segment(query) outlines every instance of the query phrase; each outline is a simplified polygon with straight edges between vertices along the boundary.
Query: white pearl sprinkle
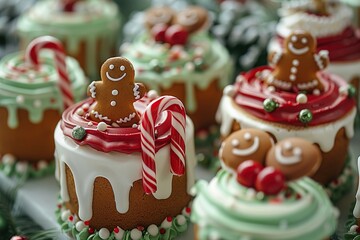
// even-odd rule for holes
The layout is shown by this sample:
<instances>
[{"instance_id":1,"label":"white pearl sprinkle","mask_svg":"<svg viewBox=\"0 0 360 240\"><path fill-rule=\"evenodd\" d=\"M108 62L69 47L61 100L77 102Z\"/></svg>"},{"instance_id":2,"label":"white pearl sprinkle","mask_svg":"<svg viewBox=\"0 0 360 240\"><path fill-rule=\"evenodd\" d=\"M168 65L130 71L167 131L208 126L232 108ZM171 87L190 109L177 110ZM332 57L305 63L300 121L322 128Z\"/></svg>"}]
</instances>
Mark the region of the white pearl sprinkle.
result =
<instances>
[{"instance_id":1,"label":"white pearl sprinkle","mask_svg":"<svg viewBox=\"0 0 360 240\"><path fill-rule=\"evenodd\" d=\"M82 105L82 108L85 110L89 109L90 105L87 103L86 103Z\"/></svg>"},{"instance_id":2,"label":"white pearl sprinkle","mask_svg":"<svg viewBox=\"0 0 360 240\"><path fill-rule=\"evenodd\" d=\"M247 131L244 135L244 139L247 141L250 141L252 137L250 133L248 132Z\"/></svg>"},{"instance_id":3,"label":"white pearl sprinkle","mask_svg":"<svg viewBox=\"0 0 360 240\"><path fill-rule=\"evenodd\" d=\"M88 125L89 126L93 126L93 123L92 122L88 122L87 126Z\"/></svg>"},{"instance_id":4,"label":"white pearl sprinkle","mask_svg":"<svg viewBox=\"0 0 360 240\"><path fill-rule=\"evenodd\" d=\"M234 86L230 85L229 85L225 87L223 91L224 95L231 97L233 97L235 95L235 91Z\"/></svg>"},{"instance_id":5,"label":"white pearl sprinkle","mask_svg":"<svg viewBox=\"0 0 360 240\"><path fill-rule=\"evenodd\" d=\"M339 89L339 93L342 95L346 96L348 93L348 86L341 86Z\"/></svg>"},{"instance_id":6,"label":"white pearl sprinkle","mask_svg":"<svg viewBox=\"0 0 360 240\"><path fill-rule=\"evenodd\" d=\"M35 100L33 104L34 106L34 107L38 108L41 107L42 103L40 100Z\"/></svg>"},{"instance_id":7,"label":"white pearl sprinkle","mask_svg":"<svg viewBox=\"0 0 360 240\"><path fill-rule=\"evenodd\" d=\"M100 122L99 124L98 122L97 129L98 130L103 132L104 130L105 132L107 128L107 124L104 122Z\"/></svg>"},{"instance_id":8,"label":"white pearl sprinkle","mask_svg":"<svg viewBox=\"0 0 360 240\"><path fill-rule=\"evenodd\" d=\"M189 62L185 64L185 69L189 71L194 71L195 67L195 65L191 62Z\"/></svg>"},{"instance_id":9,"label":"white pearl sprinkle","mask_svg":"<svg viewBox=\"0 0 360 240\"><path fill-rule=\"evenodd\" d=\"M357 225L352 225L349 230L349 232L353 233L356 232L356 231L358 227Z\"/></svg>"},{"instance_id":10,"label":"white pearl sprinkle","mask_svg":"<svg viewBox=\"0 0 360 240\"><path fill-rule=\"evenodd\" d=\"M48 163L44 160L40 160L37 164L38 169L43 170L41 169L45 169L48 165Z\"/></svg>"},{"instance_id":11,"label":"white pearl sprinkle","mask_svg":"<svg viewBox=\"0 0 360 240\"><path fill-rule=\"evenodd\" d=\"M28 167L28 163L26 162L18 162L16 165L16 172L21 173L25 173L27 171Z\"/></svg>"},{"instance_id":12,"label":"white pearl sprinkle","mask_svg":"<svg viewBox=\"0 0 360 240\"><path fill-rule=\"evenodd\" d=\"M137 124L133 124L132 127L133 128L137 128L139 126Z\"/></svg>"},{"instance_id":13,"label":"white pearl sprinkle","mask_svg":"<svg viewBox=\"0 0 360 240\"><path fill-rule=\"evenodd\" d=\"M314 89L313 92L314 95L319 96L320 94L320 90L318 89Z\"/></svg>"},{"instance_id":14,"label":"white pearl sprinkle","mask_svg":"<svg viewBox=\"0 0 360 240\"><path fill-rule=\"evenodd\" d=\"M101 239L105 239L104 240L109 238L110 234L109 230L105 228L101 228L99 232L99 236Z\"/></svg>"},{"instance_id":15,"label":"white pearl sprinkle","mask_svg":"<svg viewBox=\"0 0 360 240\"><path fill-rule=\"evenodd\" d=\"M136 229L132 229L130 233L130 235L131 239L136 240L137 240L141 239L142 235L142 232L139 230L135 228Z\"/></svg>"},{"instance_id":16,"label":"white pearl sprinkle","mask_svg":"<svg viewBox=\"0 0 360 240\"><path fill-rule=\"evenodd\" d=\"M308 100L306 95L302 93L301 93L297 95L296 99L297 103L303 104L307 103Z\"/></svg>"},{"instance_id":17,"label":"white pearl sprinkle","mask_svg":"<svg viewBox=\"0 0 360 240\"><path fill-rule=\"evenodd\" d=\"M67 221L69 217L71 214L70 210L65 210L65 211L61 213L61 218L63 221Z\"/></svg>"},{"instance_id":18,"label":"white pearl sprinkle","mask_svg":"<svg viewBox=\"0 0 360 240\"><path fill-rule=\"evenodd\" d=\"M2 162L7 165L12 165L14 164L16 159L15 160L15 156L11 154L5 154L2 158Z\"/></svg>"},{"instance_id":19,"label":"white pearl sprinkle","mask_svg":"<svg viewBox=\"0 0 360 240\"><path fill-rule=\"evenodd\" d=\"M292 67L291 69L291 73L295 74L296 72L297 74L297 68L296 67Z\"/></svg>"},{"instance_id":20,"label":"white pearl sprinkle","mask_svg":"<svg viewBox=\"0 0 360 240\"><path fill-rule=\"evenodd\" d=\"M110 105L112 106L116 106L116 101L111 101Z\"/></svg>"},{"instance_id":21,"label":"white pearl sprinkle","mask_svg":"<svg viewBox=\"0 0 360 240\"><path fill-rule=\"evenodd\" d=\"M166 229L171 227L172 223L171 221L169 222L166 217L165 220L161 223L161 227L165 228Z\"/></svg>"},{"instance_id":22,"label":"white pearl sprinkle","mask_svg":"<svg viewBox=\"0 0 360 240\"><path fill-rule=\"evenodd\" d=\"M182 215L178 215L176 218L177 223L180 225L184 225L186 222L186 218Z\"/></svg>"},{"instance_id":23,"label":"white pearl sprinkle","mask_svg":"<svg viewBox=\"0 0 360 240\"><path fill-rule=\"evenodd\" d=\"M157 236L159 232L159 231L158 227L154 224L151 224L147 229L147 230L151 236Z\"/></svg>"},{"instance_id":24,"label":"white pearl sprinkle","mask_svg":"<svg viewBox=\"0 0 360 240\"><path fill-rule=\"evenodd\" d=\"M19 105L20 104L24 103L24 99L25 100L23 95L19 95L16 97L16 101Z\"/></svg>"},{"instance_id":25,"label":"white pearl sprinkle","mask_svg":"<svg viewBox=\"0 0 360 240\"><path fill-rule=\"evenodd\" d=\"M271 93L275 92L275 90L276 90L274 86L271 86L267 87L267 90Z\"/></svg>"},{"instance_id":26,"label":"white pearl sprinkle","mask_svg":"<svg viewBox=\"0 0 360 240\"><path fill-rule=\"evenodd\" d=\"M293 81L297 80L296 79L296 76L292 74L290 76L290 80Z\"/></svg>"},{"instance_id":27,"label":"white pearl sprinkle","mask_svg":"<svg viewBox=\"0 0 360 240\"><path fill-rule=\"evenodd\" d=\"M150 90L147 94L147 96L151 99L155 99L159 97L158 93L154 90Z\"/></svg>"},{"instance_id":28,"label":"white pearl sprinkle","mask_svg":"<svg viewBox=\"0 0 360 240\"><path fill-rule=\"evenodd\" d=\"M82 221L78 221L75 225L76 230L79 232L81 232L86 226L84 222Z\"/></svg>"},{"instance_id":29,"label":"white pearl sprinkle","mask_svg":"<svg viewBox=\"0 0 360 240\"><path fill-rule=\"evenodd\" d=\"M299 64L299 60L295 59L294 59L292 63L294 66L298 66Z\"/></svg>"},{"instance_id":30,"label":"white pearl sprinkle","mask_svg":"<svg viewBox=\"0 0 360 240\"><path fill-rule=\"evenodd\" d=\"M81 108L80 108L76 110L76 114L80 116L83 116L84 114L84 110Z\"/></svg>"},{"instance_id":31,"label":"white pearl sprinkle","mask_svg":"<svg viewBox=\"0 0 360 240\"><path fill-rule=\"evenodd\" d=\"M118 95L118 90L114 89L113 91L112 89L112 95L114 96Z\"/></svg>"},{"instance_id":32,"label":"white pearl sprinkle","mask_svg":"<svg viewBox=\"0 0 360 240\"><path fill-rule=\"evenodd\" d=\"M125 232L122 228L118 227L116 228L120 231L117 233L114 232L115 239L118 240L122 240Z\"/></svg>"}]
</instances>

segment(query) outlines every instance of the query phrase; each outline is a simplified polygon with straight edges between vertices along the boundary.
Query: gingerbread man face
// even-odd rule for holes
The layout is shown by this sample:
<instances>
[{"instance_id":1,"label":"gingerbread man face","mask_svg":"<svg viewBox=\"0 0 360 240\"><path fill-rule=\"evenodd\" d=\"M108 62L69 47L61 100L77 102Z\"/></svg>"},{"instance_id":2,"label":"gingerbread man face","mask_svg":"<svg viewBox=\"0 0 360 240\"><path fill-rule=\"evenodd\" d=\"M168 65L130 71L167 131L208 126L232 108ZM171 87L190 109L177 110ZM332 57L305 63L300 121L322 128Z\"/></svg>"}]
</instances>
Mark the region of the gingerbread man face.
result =
<instances>
[{"instance_id":1,"label":"gingerbread man face","mask_svg":"<svg viewBox=\"0 0 360 240\"><path fill-rule=\"evenodd\" d=\"M186 29L189 33L192 33L197 31L204 27L208 22L208 14L206 10L200 7L194 6L192 6L178 13L175 17L173 23L176 24L180 25Z\"/></svg>"},{"instance_id":2,"label":"gingerbread man face","mask_svg":"<svg viewBox=\"0 0 360 240\"><path fill-rule=\"evenodd\" d=\"M110 58L104 62L104 63L101 68L101 77L105 84L107 81L114 82L118 82L122 81L126 82L128 81L133 83L134 82L135 72L133 66L130 61L124 58L120 58L119 57L115 58Z\"/></svg>"},{"instance_id":3,"label":"gingerbread man face","mask_svg":"<svg viewBox=\"0 0 360 240\"><path fill-rule=\"evenodd\" d=\"M171 8L165 6L163 7L158 7L149 9L146 13L145 22L145 23L149 29L158 24L162 24L169 25L172 23L175 13L174 12Z\"/></svg>"},{"instance_id":4,"label":"gingerbread man face","mask_svg":"<svg viewBox=\"0 0 360 240\"><path fill-rule=\"evenodd\" d=\"M243 129L233 133L224 141L220 150L219 156L221 160L225 166L233 169L236 171L238 165L247 160L253 160L263 164L265 160L266 154L273 144L273 140L270 135L263 131L255 129Z\"/></svg>"},{"instance_id":5,"label":"gingerbread man face","mask_svg":"<svg viewBox=\"0 0 360 240\"><path fill-rule=\"evenodd\" d=\"M311 143L303 139L299 138L289 138L279 142L271 148L266 157L266 166L272 166L282 172L288 181L294 180L306 176L312 176L317 170L320 166L322 161L321 153L318 147Z\"/></svg>"},{"instance_id":6,"label":"gingerbread man face","mask_svg":"<svg viewBox=\"0 0 360 240\"><path fill-rule=\"evenodd\" d=\"M309 53L314 53L316 49L316 41L312 35L306 32L302 31L294 31L285 41L285 45L286 51L292 54L297 55L303 55Z\"/></svg>"}]
</instances>

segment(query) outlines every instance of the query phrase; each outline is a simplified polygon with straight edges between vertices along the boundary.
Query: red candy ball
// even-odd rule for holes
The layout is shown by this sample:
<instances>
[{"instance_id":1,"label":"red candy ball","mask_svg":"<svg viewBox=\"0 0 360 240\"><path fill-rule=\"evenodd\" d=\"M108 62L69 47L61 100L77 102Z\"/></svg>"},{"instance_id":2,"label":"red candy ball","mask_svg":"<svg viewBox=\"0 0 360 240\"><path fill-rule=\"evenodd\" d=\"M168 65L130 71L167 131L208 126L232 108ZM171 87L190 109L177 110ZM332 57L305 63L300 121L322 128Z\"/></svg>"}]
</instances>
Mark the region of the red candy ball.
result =
<instances>
[{"instance_id":1,"label":"red candy ball","mask_svg":"<svg viewBox=\"0 0 360 240\"><path fill-rule=\"evenodd\" d=\"M259 173L263 168L263 166L258 162L251 160L247 160L240 164L237 169L237 181L244 186L249 187L254 187L256 179Z\"/></svg>"},{"instance_id":2,"label":"red candy ball","mask_svg":"<svg viewBox=\"0 0 360 240\"><path fill-rule=\"evenodd\" d=\"M23 236L14 236L9 240L28 240L28 238Z\"/></svg>"},{"instance_id":3,"label":"red candy ball","mask_svg":"<svg viewBox=\"0 0 360 240\"><path fill-rule=\"evenodd\" d=\"M186 29L179 25L172 25L166 30L165 35L165 42L169 43L171 46L176 45L185 45L187 41L188 37L188 33Z\"/></svg>"},{"instance_id":4,"label":"red candy ball","mask_svg":"<svg viewBox=\"0 0 360 240\"><path fill-rule=\"evenodd\" d=\"M285 178L282 172L272 167L266 167L259 173L256 179L256 185L255 183L256 190L261 191L265 194L268 195L275 195L277 194L284 188L285 184Z\"/></svg>"},{"instance_id":5,"label":"red candy ball","mask_svg":"<svg viewBox=\"0 0 360 240\"><path fill-rule=\"evenodd\" d=\"M165 24L157 24L153 26L151 30L151 33L153 37L156 42L165 42L165 33L168 28L169 27Z\"/></svg>"}]
</instances>

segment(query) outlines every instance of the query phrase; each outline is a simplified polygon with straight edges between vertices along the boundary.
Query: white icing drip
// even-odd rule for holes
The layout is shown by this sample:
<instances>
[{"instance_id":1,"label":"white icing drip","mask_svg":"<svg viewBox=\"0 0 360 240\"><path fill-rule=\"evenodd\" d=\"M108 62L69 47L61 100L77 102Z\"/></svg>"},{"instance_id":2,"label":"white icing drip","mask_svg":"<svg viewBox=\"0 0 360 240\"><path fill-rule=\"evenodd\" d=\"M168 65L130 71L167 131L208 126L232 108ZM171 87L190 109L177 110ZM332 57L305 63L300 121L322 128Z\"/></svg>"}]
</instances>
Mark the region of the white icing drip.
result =
<instances>
[{"instance_id":1,"label":"white icing drip","mask_svg":"<svg viewBox=\"0 0 360 240\"><path fill-rule=\"evenodd\" d=\"M69 199L66 181L65 164L69 167L73 174L76 192L79 203L79 218L85 221L91 219L92 215L92 202L94 182L97 177L103 177L107 179L112 187L116 204L116 208L119 213L127 213L129 205L129 193L134 182L142 178L141 173L141 169L142 158L140 152L129 154L114 152L106 153L98 151L88 146L78 146L71 138L64 136L59 125L58 125L55 131L55 140L57 161L59 161L61 170L60 175L61 196L66 203ZM172 191L172 174L170 171L170 155L169 146L165 146L157 152L155 159L157 163L156 166L158 189L154 196L156 199L165 199L169 197ZM196 162L193 135L194 128L191 120L187 119L186 156L187 182L188 194L194 183L194 169Z\"/></svg>"},{"instance_id":2,"label":"white icing drip","mask_svg":"<svg viewBox=\"0 0 360 240\"><path fill-rule=\"evenodd\" d=\"M291 165L297 163L301 161L301 156L297 155L288 156L284 156L282 153L282 148L280 146L276 146L275 149L275 157L278 162L284 165Z\"/></svg>"},{"instance_id":3,"label":"white icing drip","mask_svg":"<svg viewBox=\"0 0 360 240\"><path fill-rule=\"evenodd\" d=\"M360 184L358 184L358 187L356 195L356 203L353 211L353 215L357 218L360 218ZM357 164L359 172L360 172L360 158L359 156Z\"/></svg>"},{"instance_id":4,"label":"white icing drip","mask_svg":"<svg viewBox=\"0 0 360 240\"><path fill-rule=\"evenodd\" d=\"M254 141L252 145L248 148L244 149L233 148L232 151L233 154L237 156L246 156L250 155L254 153L258 150L260 141L259 142L259 137L254 137Z\"/></svg>"},{"instance_id":5,"label":"white icing drip","mask_svg":"<svg viewBox=\"0 0 360 240\"><path fill-rule=\"evenodd\" d=\"M95 86L96 82L94 81L89 85L90 89L91 97L94 98L96 97L96 84Z\"/></svg>"},{"instance_id":6,"label":"white icing drip","mask_svg":"<svg viewBox=\"0 0 360 240\"><path fill-rule=\"evenodd\" d=\"M136 83L133 89L134 96L136 100L139 99L140 99L140 92L138 91L139 87L138 83L137 85Z\"/></svg>"},{"instance_id":7,"label":"white icing drip","mask_svg":"<svg viewBox=\"0 0 360 240\"><path fill-rule=\"evenodd\" d=\"M323 152L328 152L333 148L336 135L341 128L345 128L346 134L348 138L352 138L354 134L354 121L356 113L356 109L355 108L342 118L334 122L312 127L296 128L289 130L287 124L282 127L278 124L263 121L259 119L255 119L241 110L234 106L234 103L231 98L227 96L223 96L219 108L218 113L219 119L222 121L220 129L222 135L227 136L231 131L232 125L234 120L240 123L241 129L252 128L261 129L274 135L277 140L279 141L286 138L293 137L299 137L318 144ZM324 133L326 133L326 137L324 137Z\"/></svg>"},{"instance_id":8,"label":"white icing drip","mask_svg":"<svg viewBox=\"0 0 360 240\"><path fill-rule=\"evenodd\" d=\"M128 122L132 120L136 115L135 111L134 113L129 114L129 116L127 117L121 118L115 122L119 123L119 124Z\"/></svg>"}]
</instances>

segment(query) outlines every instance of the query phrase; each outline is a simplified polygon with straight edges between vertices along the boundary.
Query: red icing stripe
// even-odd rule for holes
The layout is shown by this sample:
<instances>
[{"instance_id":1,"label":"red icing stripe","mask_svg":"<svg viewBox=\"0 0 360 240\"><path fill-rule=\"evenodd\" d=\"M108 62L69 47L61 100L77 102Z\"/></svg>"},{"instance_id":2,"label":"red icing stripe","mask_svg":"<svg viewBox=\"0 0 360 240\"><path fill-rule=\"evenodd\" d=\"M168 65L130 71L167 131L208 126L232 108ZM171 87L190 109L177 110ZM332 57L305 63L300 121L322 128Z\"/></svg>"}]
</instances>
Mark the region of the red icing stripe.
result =
<instances>
[{"instance_id":1,"label":"red icing stripe","mask_svg":"<svg viewBox=\"0 0 360 240\"><path fill-rule=\"evenodd\" d=\"M304 109L309 109L313 115L313 120L307 125L314 126L335 121L339 119L352 110L355 106L355 100L339 93L339 88L348 84L339 77L331 74L320 73L322 81L326 90L319 95L307 94L308 100L306 104L300 104L296 102L297 93L288 92L279 90L274 92L270 92L265 84L260 79L255 76L263 70L272 70L268 67L261 67L243 74L244 80L235 84L236 93L234 99L237 105L244 109L252 115L264 120L272 122L295 125L296 126L303 126L304 124L299 121L298 116L299 112ZM263 101L268 98L274 99L280 106L273 112L266 112L263 107Z\"/></svg>"},{"instance_id":2,"label":"red icing stripe","mask_svg":"<svg viewBox=\"0 0 360 240\"><path fill-rule=\"evenodd\" d=\"M76 113L78 109L79 109L86 103L91 105L94 101L93 99L87 99L65 110L62 117L61 126L64 134L74 140L80 145L88 145L99 151L108 152L113 151L125 153L141 152L140 137L140 131L136 128L121 128L108 126L106 131L102 132L97 129L97 123L85 118L85 115L81 116ZM167 116L161 123L155 127L157 134L162 138L156 138L156 151L157 151L171 142L169 131L171 123ZM152 100L145 96L134 104L136 110L137 110L141 116L145 108ZM85 138L81 140L77 140L72 137L72 131L75 126L81 126L86 130L86 134ZM87 125L90 121L93 125L91 126Z\"/></svg>"}]
</instances>

